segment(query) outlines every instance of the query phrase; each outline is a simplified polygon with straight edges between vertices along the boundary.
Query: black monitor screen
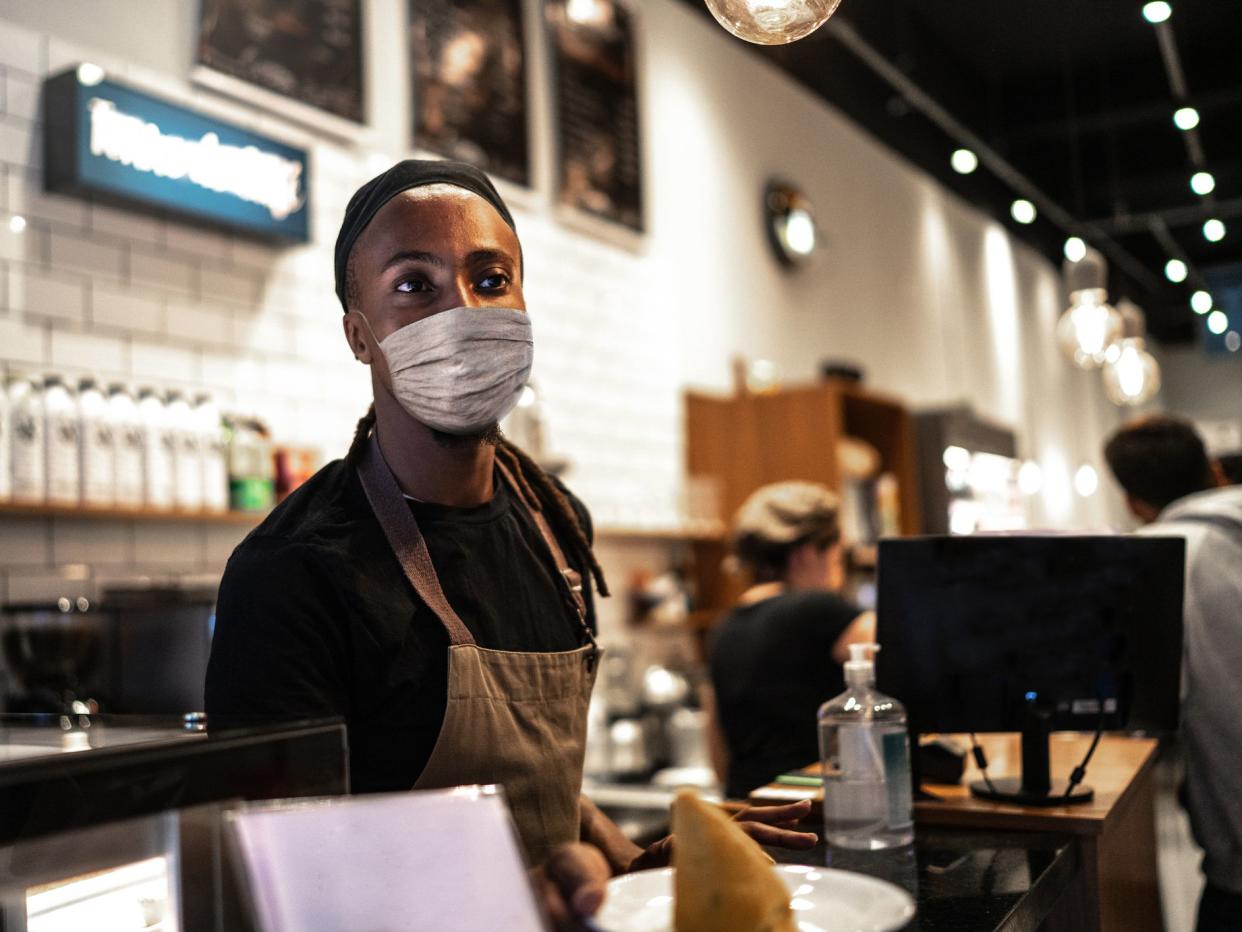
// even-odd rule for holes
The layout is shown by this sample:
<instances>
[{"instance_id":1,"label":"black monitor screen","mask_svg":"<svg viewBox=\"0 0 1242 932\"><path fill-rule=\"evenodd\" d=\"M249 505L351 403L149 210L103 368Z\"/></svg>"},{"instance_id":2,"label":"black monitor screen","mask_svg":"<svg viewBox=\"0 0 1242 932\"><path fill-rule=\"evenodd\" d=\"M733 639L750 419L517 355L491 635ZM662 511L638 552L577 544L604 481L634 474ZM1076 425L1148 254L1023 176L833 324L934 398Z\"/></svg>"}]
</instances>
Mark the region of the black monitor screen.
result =
<instances>
[{"instance_id":1,"label":"black monitor screen","mask_svg":"<svg viewBox=\"0 0 1242 932\"><path fill-rule=\"evenodd\" d=\"M1034 702L1053 711L1052 727L1065 730L1124 729L1166 732L1177 726L1182 642L1184 543L1180 538L1128 536L1003 536L886 539L879 546L877 615L880 651L876 659L878 688L905 703L913 732L1020 731L1028 705Z\"/></svg>"}]
</instances>

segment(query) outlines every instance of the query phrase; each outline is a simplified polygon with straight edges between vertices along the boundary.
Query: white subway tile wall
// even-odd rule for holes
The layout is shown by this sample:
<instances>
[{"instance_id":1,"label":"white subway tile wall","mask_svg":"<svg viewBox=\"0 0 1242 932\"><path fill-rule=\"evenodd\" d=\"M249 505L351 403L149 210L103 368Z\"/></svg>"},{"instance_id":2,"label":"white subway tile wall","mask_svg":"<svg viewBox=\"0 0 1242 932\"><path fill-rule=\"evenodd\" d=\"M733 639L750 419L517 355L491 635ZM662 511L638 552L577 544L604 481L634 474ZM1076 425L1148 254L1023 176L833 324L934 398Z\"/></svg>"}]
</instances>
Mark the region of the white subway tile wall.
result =
<instances>
[{"instance_id":1,"label":"white subway tile wall","mask_svg":"<svg viewBox=\"0 0 1242 932\"><path fill-rule=\"evenodd\" d=\"M333 291L332 246L348 194L383 166L373 153L283 130L312 151L313 241L305 246L278 247L41 190L39 86L46 73L88 59L126 74L125 63L0 20L0 346L0 359L9 371L93 374L141 385L209 390L225 410L254 413L268 420L278 441L317 448L325 460L342 454L371 395L367 370L352 358L342 338L339 306ZM640 256L566 230L542 210L515 210L525 250L527 293L537 340L535 378L547 408L553 451L573 463L567 480L591 508L598 525L675 524L681 453L678 387L668 344L670 325L656 302L628 300L643 280ZM141 574L159 576L218 574L245 527L148 524L0 519L0 598L46 598L64 590L92 594L97 582ZM257 125L260 117L175 78L135 73L133 77L174 98ZM26 218L25 232L11 233L8 221L14 214ZM263 119L264 129L275 133L280 123Z\"/></svg>"}]
</instances>

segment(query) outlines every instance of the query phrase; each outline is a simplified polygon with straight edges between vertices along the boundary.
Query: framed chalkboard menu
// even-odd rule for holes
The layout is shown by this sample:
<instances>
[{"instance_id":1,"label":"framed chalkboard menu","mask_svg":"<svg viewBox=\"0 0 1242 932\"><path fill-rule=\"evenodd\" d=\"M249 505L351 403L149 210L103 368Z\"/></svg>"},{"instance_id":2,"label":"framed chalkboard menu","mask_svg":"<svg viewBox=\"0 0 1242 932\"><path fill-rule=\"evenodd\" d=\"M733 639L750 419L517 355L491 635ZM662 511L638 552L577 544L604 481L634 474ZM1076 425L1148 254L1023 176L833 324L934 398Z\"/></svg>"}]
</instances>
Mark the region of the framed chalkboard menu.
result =
<instances>
[{"instance_id":1,"label":"framed chalkboard menu","mask_svg":"<svg viewBox=\"0 0 1242 932\"><path fill-rule=\"evenodd\" d=\"M545 7L554 71L557 147L557 198L560 203L636 231L643 231L642 173L637 92L637 66L634 12L615 0L547 0Z\"/></svg>"},{"instance_id":2,"label":"framed chalkboard menu","mask_svg":"<svg viewBox=\"0 0 1242 932\"><path fill-rule=\"evenodd\" d=\"M365 120L362 0L200 0L195 80L299 119L305 119L308 111L329 114L334 118L361 124Z\"/></svg>"},{"instance_id":3,"label":"framed chalkboard menu","mask_svg":"<svg viewBox=\"0 0 1242 932\"><path fill-rule=\"evenodd\" d=\"M524 185L530 185L526 68L521 0L409 0L410 53L413 76L414 126L415 145L432 153L469 162L490 173Z\"/></svg>"}]
</instances>

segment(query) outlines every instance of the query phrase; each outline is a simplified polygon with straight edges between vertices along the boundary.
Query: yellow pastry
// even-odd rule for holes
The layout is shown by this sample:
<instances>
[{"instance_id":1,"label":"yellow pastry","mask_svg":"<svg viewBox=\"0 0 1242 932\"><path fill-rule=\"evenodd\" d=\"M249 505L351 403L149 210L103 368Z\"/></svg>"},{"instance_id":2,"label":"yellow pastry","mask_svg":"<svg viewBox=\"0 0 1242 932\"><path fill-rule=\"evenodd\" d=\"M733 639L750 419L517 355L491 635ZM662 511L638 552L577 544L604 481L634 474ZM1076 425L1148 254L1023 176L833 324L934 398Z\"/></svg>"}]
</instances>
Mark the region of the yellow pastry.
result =
<instances>
[{"instance_id":1,"label":"yellow pastry","mask_svg":"<svg viewBox=\"0 0 1242 932\"><path fill-rule=\"evenodd\" d=\"M676 932L797 932L789 906L789 893L760 847L718 807L702 801L689 791L681 791L672 806L674 886L674 919Z\"/></svg>"}]
</instances>

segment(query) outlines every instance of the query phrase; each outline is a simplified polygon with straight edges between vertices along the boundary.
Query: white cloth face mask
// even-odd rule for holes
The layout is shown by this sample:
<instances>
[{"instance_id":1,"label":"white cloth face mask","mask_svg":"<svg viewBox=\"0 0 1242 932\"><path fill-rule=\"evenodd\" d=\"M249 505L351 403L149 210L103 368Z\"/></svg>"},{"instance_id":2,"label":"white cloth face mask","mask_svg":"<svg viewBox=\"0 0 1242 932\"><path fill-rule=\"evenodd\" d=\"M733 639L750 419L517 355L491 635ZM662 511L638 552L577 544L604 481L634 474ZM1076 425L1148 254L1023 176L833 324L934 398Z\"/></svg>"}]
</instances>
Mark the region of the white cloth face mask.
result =
<instances>
[{"instance_id":1,"label":"white cloth face mask","mask_svg":"<svg viewBox=\"0 0 1242 932\"><path fill-rule=\"evenodd\" d=\"M533 340L529 317L517 309L486 307L460 307L444 311L403 326L379 342L391 375L393 394L408 414L425 425L448 434L467 435L479 432L498 422L513 409L530 375L533 362Z\"/></svg>"}]
</instances>

